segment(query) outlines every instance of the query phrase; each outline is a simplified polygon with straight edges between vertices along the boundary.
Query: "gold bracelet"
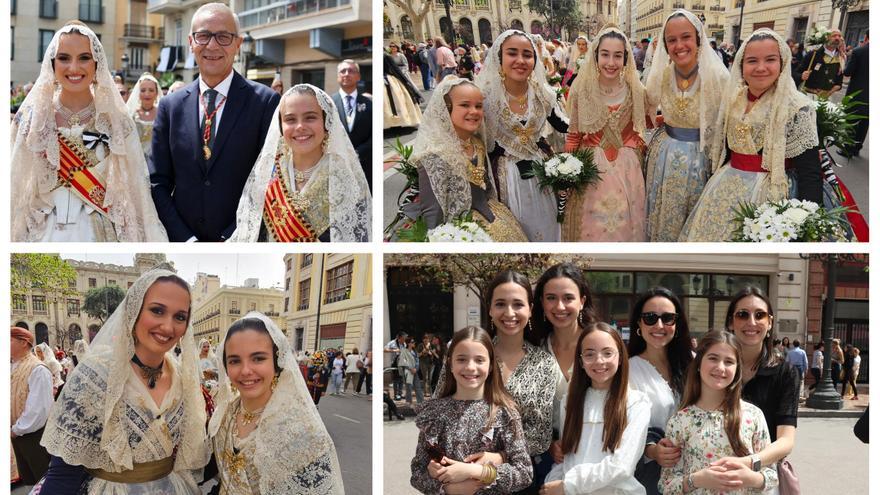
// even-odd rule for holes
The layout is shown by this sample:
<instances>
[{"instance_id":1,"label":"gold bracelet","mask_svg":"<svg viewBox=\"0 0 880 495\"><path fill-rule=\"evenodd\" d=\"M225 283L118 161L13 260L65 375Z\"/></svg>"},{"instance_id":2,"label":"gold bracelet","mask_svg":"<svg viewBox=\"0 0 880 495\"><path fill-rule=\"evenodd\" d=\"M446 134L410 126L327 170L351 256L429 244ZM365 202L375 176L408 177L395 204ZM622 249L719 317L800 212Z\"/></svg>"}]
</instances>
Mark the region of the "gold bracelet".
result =
<instances>
[{"instance_id":1,"label":"gold bracelet","mask_svg":"<svg viewBox=\"0 0 880 495\"><path fill-rule=\"evenodd\" d=\"M490 471L489 476L484 484L489 485L493 484L497 478L497 468L492 464L488 464L489 470Z\"/></svg>"}]
</instances>

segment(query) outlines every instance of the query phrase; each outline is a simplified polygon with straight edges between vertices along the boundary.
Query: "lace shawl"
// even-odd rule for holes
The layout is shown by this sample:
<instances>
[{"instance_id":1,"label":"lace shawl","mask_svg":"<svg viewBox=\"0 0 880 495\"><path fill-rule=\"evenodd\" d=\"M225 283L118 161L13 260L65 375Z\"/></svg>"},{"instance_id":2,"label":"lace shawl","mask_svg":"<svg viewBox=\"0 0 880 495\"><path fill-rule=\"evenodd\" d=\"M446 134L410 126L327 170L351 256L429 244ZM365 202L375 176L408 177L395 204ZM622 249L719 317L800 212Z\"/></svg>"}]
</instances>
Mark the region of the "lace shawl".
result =
<instances>
[{"instance_id":1,"label":"lace shawl","mask_svg":"<svg viewBox=\"0 0 880 495\"><path fill-rule=\"evenodd\" d=\"M568 57L569 62L570 61L568 69L574 74L578 74L581 66L586 61L586 57L589 52L589 47L590 43L588 37L585 35L579 35L571 45ZM576 41L580 39L587 41L588 52L582 55ZM582 57L585 60L580 64L577 63Z\"/></svg>"},{"instance_id":2,"label":"lace shawl","mask_svg":"<svg viewBox=\"0 0 880 495\"><path fill-rule=\"evenodd\" d=\"M283 138L279 114L284 99L297 92L307 89L313 92L324 114L327 137L324 154L320 162L328 169L329 179L328 193L329 198L330 236L332 242L368 242L371 238L371 221L372 199L359 160L342 123L335 105L329 95L317 87L306 84L292 86L284 95L274 115L261 152L249 175L237 209L237 227L230 240L236 242L256 242L259 235L266 192L271 179L276 156L287 148Z\"/></svg>"},{"instance_id":3,"label":"lace shawl","mask_svg":"<svg viewBox=\"0 0 880 495\"><path fill-rule=\"evenodd\" d=\"M127 410L123 398L126 382L131 373L130 360L134 353L134 326L142 307L146 292L159 277L174 275L170 270L154 269L141 276L128 290L126 296L95 337L88 353L70 375L67 383L50 412L41 443L49 453L61 458L68 464L115 472L131 470L135 461L132 445L144 440L137 428L137 415ZM191 324L178 343L182 351L177 365L182 395L182 413L171 429L180 432L175 439L177 448L174 471L202 469L208 461L210 453L204 427L206 420L205 402L199 388L197 356ZM174 352L167 352L166 359L174 360Z\"/></svg>"},{"instance_id":4,"label":"lace shawl","mask_svg":"<svg viewBox=\"0 0 880 495\"><path fill-rule=\"evenodd\" d=\"M699 41L697 57L700 94L699 114L700 118L700 143L705 155L709 157L709 151L718 123L716 113L721 103L722 93L729 78L729 73L723 62L712 49L703 24L694 14L687 10L677 9L666 18L651 64L646 81L646 88L649 108L653 108L660 104L662 92L667 91L666 81L671 79L674 65L671 61L662 38L666 25L672 18L681 14L693 25L696 30ZM669 110L663 108L664 114Z\"/></svg>"},{"instance_id":5,"label":"lace shawl","mask_svg":"<svg viewBox=\"0 0 880 495\"><path fill-rule=\"evenodd\" d=\"M296 360L286 337L272 320L261 313L250 312L243 318L257 318L263 321L278 351L278 366L282 368L277 385L259 420L257 428L250 435L256 435L256 452L252 461L259 471L261 495L345 494L335 447L310 396ZM216 438L226 415L235 413L234 406L235 397L224 365L220 367L216 402L217 406L209 424L208 432L212 440ZM225 345L226 333L225 328L219 341Z\"/></svg>"},{"instance_id":6,"label":"lace shawl","mask_svg":"<svg viewBox=\"0 0 880 495\"><path fill-rule=\"evenodd\" d=\"M40 349L43 355L42 361L47 367L53 375L60 373L62 369L61 365L56 358L52 350L47 343L44 342L35 347Z\"/></svg>"},{"instance_id":7,"label":"lace shawl","mask_svg":"<svg viewBox=\"0 0 880 495\"><path fill-rule=\"evenodd\" d=\"M616 32L628 39L615 25L606 25L594 39L589 48L586 63L572 85L569 95L569 112L572 124L568 132L594 133L606 127L619 113L605 111L606 105L599 89L599 72L595 52L598 48L602 35L609 32ZM628 99L632 105L630 119L636 133L643 134L645 127L645 89L638 77L630 44L625 40L627 62L623 71L623 83L628 86ZM619 131L625 128L629 122L622 120L616 123Z\"/></svg>"},{"instance_id":8,"label":"lace shawl","mask_svg":"<svg viewBox=\"0 0 880 495\"><path fill-rule=\"evenodd\" d=\"M423 114L424 118L413 145L412 161L426 170L434 193L443 212L444 221L471 209L471 191L467 173L469 160L464 155L460 141L454 129L444 98L451 90L461 84L470 82L463 78L447 77L435 88ZM489 198L497 199L490 167L486 167L489 178L486 187ZM480 141L484 130L482 125L474 137Z\"/></svg>"},{"instance_id":9,"label":"lace shawl","mask_svg":"<svg viewBox=\"0 0 880 495\"><path fill-rule=\"evenodd\" d=\"M12 164L11 182L17 193L11 196L12 225L12 241L39 241L49 227L47 220L52 207L51 192L58 182L57 172L60 159L55 114L56 82L52 61L56 55L61 36L75 31L89 38L97 68L92 89L95 109L95 127L98 132L108 136L109 164L105 179L106 192L103 204L110 207L108 215L114 226L119 240L131 242L167 242L167 234L157 215L150 192L147 166L135 126L110 74L104 49L94 32L86 26L69 24L56 31L43 57L40 74L14 119L11 130Z\"/></svg>"},{"instance_id":10,"label":"lace shawl","mask_svg":"<svg viewBox=\"0 0 880 495\"><path fill-rule=\"evenodd\" d=\"M153 75L148 72L144 72L140 77L132 89L129 98L126 103L126 106L130 115L135 115L137 111L141 109L140 90L142 81L151 81L156 84L157 94L154 104L154 108L158 108L159 102L163 96L161 87L157 79Z\"/></svg>"},{"instance_id":11,"label":"lace shawl","mask_svg":"<svg viewBox=\"0 0 880 495\"><path fill-rule=\"evenodd\" d=\"M491 151L498 142L515 160L531 159L542 154L536 144L544 124L554 108L558 108L556 92L547 82L543 63L537 63L538 52L532 36L518 30L511 29L504 32L496 38L488 54L485 65L476 79L476 83L484 95L484 112L487 117L485 121L487 151ZM506 39L515 35L523 36L528 39L535 54L536 63L528 79L528 122L524 128L519 121L527 116L517 116L509 110L506 94L501 75L501 56L502 46ZM530 130L529 139L523 139L513 130L518 127ZM560 112L559 116L565 120L564 113Z\"/></svg>"},{"instance_id":12,"label":"lace shawl","mask_svg":"<svg viewBox=\"0 0 880 495\"><path fill-rule=\"evenodd\" d=\"M731 75L723 95L717 124L718 132L714 134L711 152L713 172L722 165L726 154L727 136L733 121L742 117L746 107L748 90L741 70L744 53L749 43L757 37L774 39L779 46L781 57L781 72L773 88L761 97L769 99L770 110L765 129L762 168L768 171L770 176L770 189L768 197L777 199L787 197L788 185L784 161L786 157L795 156L819 144L817 132L815 110L810 99L798 91L791 76L791 52L784 39L773 30L762 28L752 33L741 46L731 66Z\"/></svg>"}]
</instances>

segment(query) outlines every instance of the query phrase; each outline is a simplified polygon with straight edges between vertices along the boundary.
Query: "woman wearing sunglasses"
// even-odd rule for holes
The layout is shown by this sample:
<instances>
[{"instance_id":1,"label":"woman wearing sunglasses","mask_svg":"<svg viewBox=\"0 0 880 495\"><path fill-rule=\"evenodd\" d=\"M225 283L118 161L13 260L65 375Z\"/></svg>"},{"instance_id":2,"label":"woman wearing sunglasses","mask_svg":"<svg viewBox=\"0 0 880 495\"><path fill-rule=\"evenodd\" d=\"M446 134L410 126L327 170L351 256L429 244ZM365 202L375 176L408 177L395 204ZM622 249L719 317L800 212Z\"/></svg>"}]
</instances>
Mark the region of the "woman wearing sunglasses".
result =
<instances>
[{"instance_id":1,"label":"woman wearing sunglasses","mask_svg":"<svg viewBox=\"0 0 880 495\"><path fill-rule=\"evenodd\" d=\"M646 394L651 404L651 414L643 459L637 464L635 478L645 487L647 494L657 494L661 467L674 467L681 457L681 450L665 437L665 428L668 420L677 410L683 394L685 378L692 357L687 319L681 301L669 290L662 287L655 287L644 293L634 305L630 321L632 330L628 347L629 359L629 387Z\"/></svg>"},{"instance_id":2,"label":"woman wearing sunglasses","mask_svg":"<svg viewBox=\"0 0 880 495\"><path fill-rule=\"evenodd\" d=\"M729 472L744 466L755 471L783 460L793 450L798 409L799 376L796 369L772 352L774 315L773 308L767 296L757 287L747 286L735 295L728 308L726 319L727 329L735 334L742 346L742 378L744 384L742 398L760 408L765 416L772 443L754 455L746 457L725 457L712 464L725 467ZM780 475L780 482L784 484L784 476ZM780 464L779 469L786 469Z\"/></svg>"}]
</instances>

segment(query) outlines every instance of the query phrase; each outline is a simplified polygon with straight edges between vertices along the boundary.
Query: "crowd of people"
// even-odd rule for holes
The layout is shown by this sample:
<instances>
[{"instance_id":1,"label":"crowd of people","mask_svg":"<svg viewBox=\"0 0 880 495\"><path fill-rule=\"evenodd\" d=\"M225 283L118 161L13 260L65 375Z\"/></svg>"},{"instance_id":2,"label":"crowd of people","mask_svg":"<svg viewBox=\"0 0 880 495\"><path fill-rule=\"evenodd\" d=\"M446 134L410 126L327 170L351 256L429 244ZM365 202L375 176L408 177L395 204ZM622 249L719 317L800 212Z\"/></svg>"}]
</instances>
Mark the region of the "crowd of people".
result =
<instances>
[{"instance_id":1,"label":"crowd of people","mask_svg":"<svg viewBox=\"0 0 880 495\"><path fill-rule=\"evenodd\" d=\"M13 477L25 485L35 485L31 493L71 494L150 493L202 495L202 486L213 483L213 493L281 495L313 493L344 493L336 449L316 409L317 400L307 386L307 368L322 376L325 356L332 356L333 369L328 373L335 377L343 356L334 350L296 357L287 338L273 321L261 313L251 312L222 331L216 351L204 339L197 348L191 323L191 298L188 284L172 272L158 267L142 275L129 289L124 299L88 345L78 340L68 361L59 349L56 355L45 343L35 347L34 333L16 326L11 329L12 444L14 453ZM370 356L352 351L354 368L370 390ZM342 379L334 379L341 393Z\"/></svg>"},{"instance_id":2,"label":"crowd of people","mask_svg":"<svg viewBox=\"0 0 880 495\"><path fill-rule=\"evenodd\" d=\"M12 120L12 179L19 191L12 199L12 240L21 242L60 241L186 242L203 241L285 242L314 241L368 241L371 236L371 97L357 91L361 68L352 59L338 63L339 91L331 95L310 84L297 84L284 91L280 79L270 87L243 78L232 66L242 40L238 18L224 3L207 3L194 13L188 41L199 66L199 77L192 83L175 82L166 91L152 74L144 73L130 92L122 80L112 77L102 42L87 25L73 20L55 33L44 54L38 79L25 87Z\"/></svg>"},{"instance_id":3,"label":"crowd of people","mask_svg":"<svg viewBox=\"0 0 880 495\"><path fill-rule=\"evenodd\" d=\"M411 485L423 493L657 494L662 493L797 493L798 485L789 457L795 447L799 402L806 361L797 359L800 342L787 347L775 339L777 320L772 303L760 288L745 285L730 299L722 329L711 329L698 340L692 334L682 301L667 288L655 287L642 294L631 307L629 339L625 344L617 328L598 319L591 292L581 269L569 262L550 267L534 282L516 270L501 271L484 288L484 307L488 309L488 328L470 326L456 332L442 352L440 376L432 397L419 407L416 421L419 431L415 457L411 460ZM403 333L385 349L413 348ZM855 376L855 357L851 357L846 376ZM821 357L813 359L813 367L822 366Z\"/></svg>"},{"instance_id":4,"label":"crowd of people","mask_svg":"<svg viewBox=\"0 0 880 495\"><path fill-rule=\"evenodd\" d=\"M844 75L851 76L849 91L861 90L867 103L866 56L846 58L840 32L833 29L822 46L798 59L797 49L770 29L758 29L747 37L735 53L730 44L710 40L701 20L687 10L676 10L665 20L660 37L633 43L613 24L606 25L592 41L581 35L570 45L512 29L500 34L489 47L450 47L440 38L417 45L392 43L386 58L386 113L412 118L386 119L386 126L418 127L409 163L418 168L418 180L409 182L410 194L401 194L400 214L412 220L423 219L430 229L470 214L494 241L729 241L735 238L739 206L795 198L829 209L844 206L849 210L842 222L841 233L826 240L866 240L867 226L846 186L828 169L826 143L819 140L815 96L827 97L840 89ZM544 168L554 154L591 152L599 179L582 187L554 190L541 183L535 168ZM854 145L838 151L852 157L864 143L868 120L860 120ZM392 241L412 221L388 227ZM423 94L431 95L422 113L419 106ZM867 116L866 103L853 111ZM417 72L421 77L422 92L417 89Z\"/></svg>"}]
</instances>

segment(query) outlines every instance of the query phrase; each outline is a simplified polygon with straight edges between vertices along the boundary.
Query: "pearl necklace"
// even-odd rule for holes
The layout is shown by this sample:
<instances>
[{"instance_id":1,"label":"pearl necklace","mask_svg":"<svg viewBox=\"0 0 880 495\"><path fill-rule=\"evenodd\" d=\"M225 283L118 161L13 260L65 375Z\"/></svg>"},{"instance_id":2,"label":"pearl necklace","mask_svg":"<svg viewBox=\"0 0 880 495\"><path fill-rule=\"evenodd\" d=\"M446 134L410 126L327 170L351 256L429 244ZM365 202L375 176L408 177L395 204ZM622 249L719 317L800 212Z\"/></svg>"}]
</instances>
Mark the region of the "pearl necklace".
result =
<instances>
[{"instance_id":1,"label":"pearl necklace","mask_svg":"<svg viewBox=\"0 0 880 495\"><path fill-rule=\"evenodd\" d=\"M93 102L83 109L76 112L73 111L64 106L60 101L57 101L55 107L56 111L63 120L66 121L70 128L82 125L88 122L92 119L95 110Z\"/></svg>"}]
</instances>

